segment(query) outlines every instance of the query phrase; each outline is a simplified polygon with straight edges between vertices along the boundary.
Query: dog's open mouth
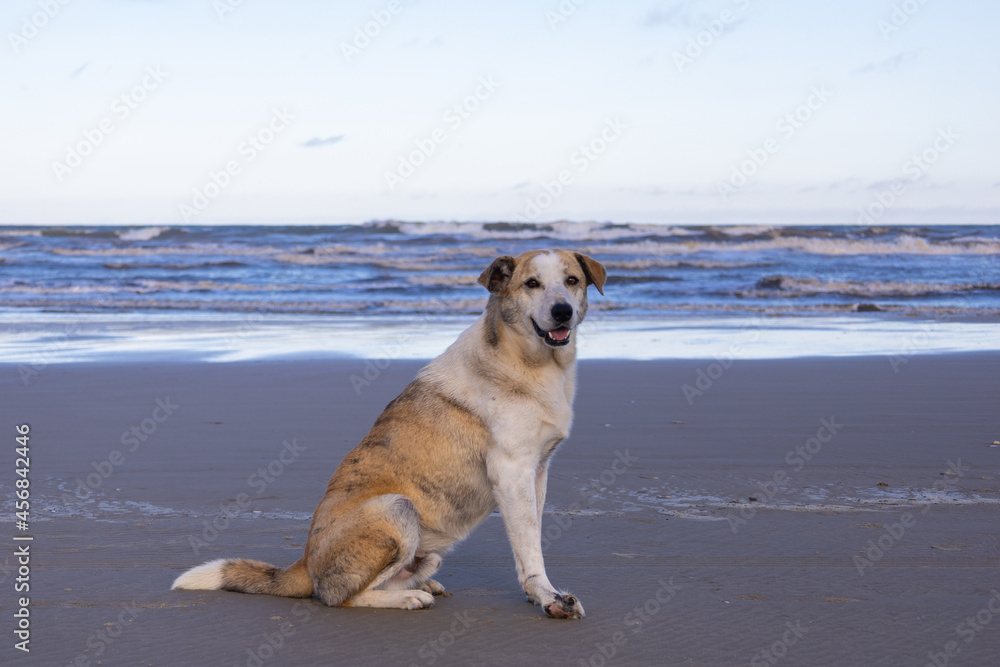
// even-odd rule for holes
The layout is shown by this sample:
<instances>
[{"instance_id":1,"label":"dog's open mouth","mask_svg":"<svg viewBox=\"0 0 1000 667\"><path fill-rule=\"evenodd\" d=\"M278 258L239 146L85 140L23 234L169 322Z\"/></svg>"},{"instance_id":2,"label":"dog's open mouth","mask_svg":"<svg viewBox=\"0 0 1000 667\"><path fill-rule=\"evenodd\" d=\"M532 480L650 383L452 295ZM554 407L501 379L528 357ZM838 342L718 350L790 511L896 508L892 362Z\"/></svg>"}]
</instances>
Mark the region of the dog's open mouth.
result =
<instances>
[{"instance_id":1,"label":"dog's open mouth","mask_svg":"<svg viewBox=\"0 0 1000 667\"><path fill-rule=\"evenodd\" d=\"M570 343L571 329L565 326L561 326L549 331L542 330L532 318L532 321L537 335L543 338L546 344L556 347L565 345Z\"/></svg>"}]
</instances>

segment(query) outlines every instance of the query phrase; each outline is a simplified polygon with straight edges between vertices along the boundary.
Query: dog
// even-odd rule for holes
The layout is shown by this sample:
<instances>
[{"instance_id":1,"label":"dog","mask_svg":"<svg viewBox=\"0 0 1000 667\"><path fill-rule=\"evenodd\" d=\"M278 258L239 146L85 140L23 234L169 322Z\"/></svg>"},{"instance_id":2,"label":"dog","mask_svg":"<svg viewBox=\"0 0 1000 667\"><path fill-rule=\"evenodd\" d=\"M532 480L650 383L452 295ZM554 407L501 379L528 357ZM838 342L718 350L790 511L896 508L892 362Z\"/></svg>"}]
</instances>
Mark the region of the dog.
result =
<instances>
[{"instance_id":1,"label":"dog","mask_svg":"<svg viewBox=\"0 0 1000 667\"><path fill-rule=\"evenodd\" d=\"M496 258L477 280L490 294L483 314L440 355L419 371L415 379L384 409L365 438L339 464L313 516L303 557L285 569L249 559L218 559L190 569L175 580L171 589L215 589L293 597L316 597L329 606L416 609L431 607L445 589L431 577L441 565L442 556L498 508L513 550L519 582L528 598L552 618L580 619L586 615L577 597L554 589L545 572L541 543L541 527L550 459L559 444L569 435L576 384L576 329L587 313L587 289L592 284L602 295L607 270L589 256L562 250L546 250Z\"/></svg>"}]
</instances>

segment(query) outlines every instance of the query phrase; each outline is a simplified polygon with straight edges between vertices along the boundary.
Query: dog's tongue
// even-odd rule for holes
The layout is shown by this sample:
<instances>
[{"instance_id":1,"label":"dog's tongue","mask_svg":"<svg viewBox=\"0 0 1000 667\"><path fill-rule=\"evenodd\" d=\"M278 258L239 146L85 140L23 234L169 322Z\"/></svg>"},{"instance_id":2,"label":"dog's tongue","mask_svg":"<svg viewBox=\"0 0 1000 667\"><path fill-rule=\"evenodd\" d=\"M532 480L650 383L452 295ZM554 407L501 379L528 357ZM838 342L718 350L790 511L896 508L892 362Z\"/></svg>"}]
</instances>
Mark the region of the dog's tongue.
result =
<instances>
[{"instance_id":1,"label":"dog's tongue","mask_svg":"<svg viewBox=\"0 0 1000 667\"><path fill-rule=\"evenodd\" d=\"M564 327L559 328L548 332L548 335L554 340L559 341L563 341L569 336L570 330Z\"/></svg>"}]
</instances>

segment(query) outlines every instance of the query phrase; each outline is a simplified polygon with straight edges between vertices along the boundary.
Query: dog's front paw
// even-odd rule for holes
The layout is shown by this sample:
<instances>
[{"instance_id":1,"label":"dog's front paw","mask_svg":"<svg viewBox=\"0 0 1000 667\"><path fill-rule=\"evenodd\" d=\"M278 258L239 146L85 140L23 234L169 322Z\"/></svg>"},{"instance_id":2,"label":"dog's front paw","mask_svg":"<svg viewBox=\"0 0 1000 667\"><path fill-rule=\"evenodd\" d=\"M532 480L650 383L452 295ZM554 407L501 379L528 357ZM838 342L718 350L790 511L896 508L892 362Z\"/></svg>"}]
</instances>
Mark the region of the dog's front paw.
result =
<instances>
[{"instance_id":1,"label":"dog's front paw","mask_svg":"<svg viewBox=\"0 0 1000 667\"><path fill-rule=\"evenodd\" d=\"M557 593L554 601L544 606L544 610L547 616L551 618L582 619L585 615L584 609L578 599L573 595Z\"/></svg>"},{"instance_id":2,"label":"dog's front paw","mask_svg":"<svg viewBox=\"0 0 1000 667\"><path fill-rule=\"evenodd\" d=\"M404 591L401 608L410 610L427 609L432 608L435 602L432 594L421 590L413 589L415 590Z\"/></svg>"}]
</instances>

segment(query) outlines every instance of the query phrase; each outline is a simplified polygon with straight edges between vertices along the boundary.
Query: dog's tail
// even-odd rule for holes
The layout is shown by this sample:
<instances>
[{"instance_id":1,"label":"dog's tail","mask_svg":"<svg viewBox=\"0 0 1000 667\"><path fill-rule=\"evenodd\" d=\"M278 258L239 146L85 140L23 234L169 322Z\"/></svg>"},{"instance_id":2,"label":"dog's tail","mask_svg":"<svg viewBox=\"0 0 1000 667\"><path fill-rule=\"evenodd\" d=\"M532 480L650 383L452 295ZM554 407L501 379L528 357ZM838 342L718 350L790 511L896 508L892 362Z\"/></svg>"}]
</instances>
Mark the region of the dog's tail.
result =
<instances>
[{"instance_id":1,"label":"dog's tail","mask_svg":"<svg viewBox=\"0 0 1000 667\"><path fill-rule=\"evenodd\" d=\"M255 594L263 594L290 597L310 597L313 592L313 583L303 558L287 568L282 569L263 562L245 559L221 559L210 561L186 571L175 580L170 589L207 590L225 590Z\"/></svg>"}]
</instances>

